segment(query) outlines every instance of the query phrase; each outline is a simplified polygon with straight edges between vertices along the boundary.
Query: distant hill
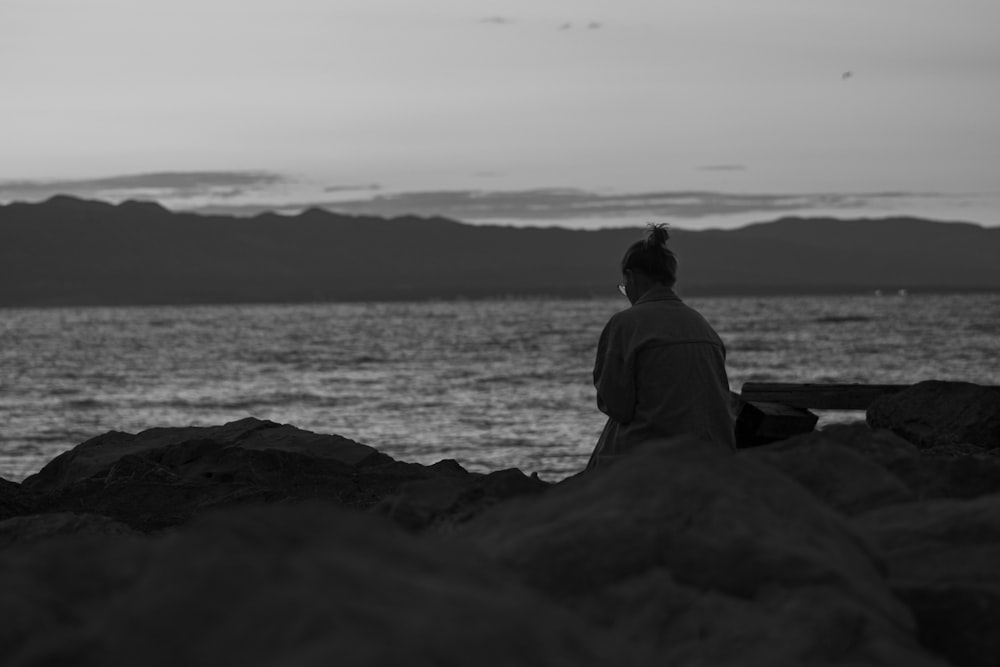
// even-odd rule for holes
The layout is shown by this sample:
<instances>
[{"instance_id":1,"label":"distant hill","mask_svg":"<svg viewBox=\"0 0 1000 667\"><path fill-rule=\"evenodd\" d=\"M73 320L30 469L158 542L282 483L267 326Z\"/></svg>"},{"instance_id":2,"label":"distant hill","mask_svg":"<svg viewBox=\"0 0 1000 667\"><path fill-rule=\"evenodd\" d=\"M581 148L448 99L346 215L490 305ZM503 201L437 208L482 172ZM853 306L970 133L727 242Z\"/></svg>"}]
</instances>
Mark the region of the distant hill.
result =
<instances>
[{"instance_id":1,"label":"distant hill","mask_svg":"<svg viewBox=\"0 0 1000 667\"><path fill-rule=\"evenodd\" d=\"M42 203L0 205L0 306L159 304L470 298L506 295L613 296L620 277L617 265L626 246L643 235L640 229L573 230L469 225L441 218L385 218L346 216L315 209L293 216L265 214L250 218L173 213L154 203L128 201L117 205L59 196ZM1000 290L1000 229L906 218L849 220L788 218L729 231L672 231L672 246L681 259L679 290L685 295L865 292L877 289L921 291Z\"/></svg>"}]
</instances>

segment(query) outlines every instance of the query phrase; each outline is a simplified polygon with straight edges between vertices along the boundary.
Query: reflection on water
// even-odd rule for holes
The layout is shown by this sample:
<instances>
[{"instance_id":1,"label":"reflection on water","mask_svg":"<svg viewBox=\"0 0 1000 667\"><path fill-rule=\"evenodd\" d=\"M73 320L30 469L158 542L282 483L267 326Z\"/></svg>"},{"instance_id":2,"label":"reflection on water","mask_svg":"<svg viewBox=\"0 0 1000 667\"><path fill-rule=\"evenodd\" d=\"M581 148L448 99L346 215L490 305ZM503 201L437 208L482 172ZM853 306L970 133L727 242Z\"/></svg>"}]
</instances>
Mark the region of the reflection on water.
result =
<instances>
[{"instance_id":1,"label":"reflection on water","mask_svg":"<svg viewBox=\"0 0 1000 667\"><path fill-rule=\"evenodd\" d=\"M594 405L591 372L597 336L609 316L628 304L616 298L586 301L544 300L308 305L0 310L0 476L18 480L58 453L107 430L135 432L157 426L212 425L252 415L323 433L337 433L375 446L396 457L425 463L453 457L475 471L515 466L555 479L583 467L604 421ZM933 378L999 384L1000 295L927 296L911 295L907 299L876 296L689 299L714 325L727 344L729 377L736 391L747 381L908 383ZM824 420L858 418L860 414L827 414Z\"/></svg>"}]
</instances>

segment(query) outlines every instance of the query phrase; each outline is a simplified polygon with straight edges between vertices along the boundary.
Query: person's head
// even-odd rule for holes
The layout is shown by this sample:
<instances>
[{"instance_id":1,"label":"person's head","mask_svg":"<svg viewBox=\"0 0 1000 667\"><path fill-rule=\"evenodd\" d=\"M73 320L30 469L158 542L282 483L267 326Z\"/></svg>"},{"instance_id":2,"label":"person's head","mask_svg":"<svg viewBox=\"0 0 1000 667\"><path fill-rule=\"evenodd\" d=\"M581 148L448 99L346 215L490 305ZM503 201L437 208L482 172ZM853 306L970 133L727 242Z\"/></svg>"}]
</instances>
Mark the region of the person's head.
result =
<instances>
[{"instance_id":1,"label":"person's head","mask_svg":"<svg viewBox=\"0 0 1000 667\"><path fill-rule=\"evenodd\" d=\"M633 304L646 292L653 287L660 286L672 287L676 283L677 263L676 256L665 246L669 236L666 224L650 224L647 237L632 244L626 251L621 261L622 280L628 300Z\"/></svg>"}]
</instances>

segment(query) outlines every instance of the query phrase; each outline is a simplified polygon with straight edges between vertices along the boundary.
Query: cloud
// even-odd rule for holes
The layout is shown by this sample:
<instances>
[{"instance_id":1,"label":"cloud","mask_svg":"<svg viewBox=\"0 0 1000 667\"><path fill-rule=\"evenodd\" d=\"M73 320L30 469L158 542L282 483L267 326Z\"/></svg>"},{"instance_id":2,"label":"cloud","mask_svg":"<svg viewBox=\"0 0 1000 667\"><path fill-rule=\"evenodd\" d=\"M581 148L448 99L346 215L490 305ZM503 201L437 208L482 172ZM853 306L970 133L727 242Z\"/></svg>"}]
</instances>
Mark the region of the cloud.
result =
<instances>
[{"instance_id":1,"label":"cloud","mask_svg":"<svg viewBox=\"0 0 1000 667\"><path fill-rule=\"evenodd\" d=\"M92 179L60 180L24 180L0 181L0 200L28 199L35 200L58 194L64 194L113 200L133 197L172 200L208 197L235 198L258 190L287 182L287 178L277 173L262 171L194 171L190 172L157 172L115 176Z\"/></svg>"},{"instance_id":2,"label":"cloud","mask_svg":"<svg viewBox=\"0 0 1000 667\"><path fill-rule=\"evenodd\" d=\"M366 201L336 202L335 207L339 211L383 215L423 214L444 216L461 220L518 219L547 220L611 217L635 215L687 218L750 212L770 213L797 210L816 206L837 207L856 203L856 198L848 195L739 194L705 191L651 192L629 194L602 194L574 189L537 189L533 190L501 192L477 191L436 191L380 195Z\"/></svg>"},{"instance_id":3,"label":"cloud","mask_svg":"<svg viewBox=\"0 0 1000 667\"><path fill-rule=\"evenodd\" d=\"M313 200L296 204L231 206L217 205L197 209L202 212L250 215L275 210L289 213L313 207L349 214L391 217L408 215L441 216L469 222L516 222L531 221L556 224L561 221L589 219L596 221L628 217L640 217L696 220L700 218L743 214L768 215L814 210L853 209L932 195L900 192L785 194L750 194L700 190L649 192L625 194L605 194L576 189L534 189L514 191L450 190L380 194L369 198L334 201Z\"/></svg>"},{"instance_id":4,"label":"cloud","mask_svg":"<svg viewBox=\"0 0 1000 667\"><path fill-rule=\"evenodd\" d=\"M587 30L597 30L603 28L603 23L598 21L590 21L580 26ZM565 31L573 29L575 23L568 21L558 25L558 30Z\"/></svg>"},{"instance_id":5,"label":"cloud","mask_svg":"<svg viewBox=\"0 0 1000 667\"><path fill-rule=\"evenodd\" d=\"M156 200L170 209L212 214L251 215L267 212L293 214L314 207L346 214L392 217L411 215L436 216L477 223L528 224L575 224L596 225L629 219L696 220L732 216L768 216L821 210L826 211L867 209L888 210L938 196L932 193L885 192L863 193L737 193L707 190L651 191L621 194L568 188L548 188L521 190L454 190L387 192L377 183L330 185L300 183L273 171L196 171L146 173L93 179L0 181L0 201L39 201L59 193L114 202L129 199ZM747 168L738 164L716 164L697 167L709 171L739 171ZM486 170L476 176L486 179L499 175Z\"/></svg>"},{"instance_id":6,"label":"cloud","mask_svg":"<svg viewBox=\"0 0 1000 667\"><path fill-rule=\"evenodd\" d=\"M346 186L340 185L328 186L323 188L323 191L331 193L336 192L347 192L370 191L377 191L381 189L381 185L372 183L373 184Z\"/></svg>"},{"instance_id":7,"label":"cloud","mask_svg":"<svg viewBox=\"0 0 1000 667\"><path fill-rule=\"evenodd\" d=\"M705 165L698 167L699 170L704 171L747 171L747 166L740 164L717 164L713 165Z\"/></svg>"}]
</instances>

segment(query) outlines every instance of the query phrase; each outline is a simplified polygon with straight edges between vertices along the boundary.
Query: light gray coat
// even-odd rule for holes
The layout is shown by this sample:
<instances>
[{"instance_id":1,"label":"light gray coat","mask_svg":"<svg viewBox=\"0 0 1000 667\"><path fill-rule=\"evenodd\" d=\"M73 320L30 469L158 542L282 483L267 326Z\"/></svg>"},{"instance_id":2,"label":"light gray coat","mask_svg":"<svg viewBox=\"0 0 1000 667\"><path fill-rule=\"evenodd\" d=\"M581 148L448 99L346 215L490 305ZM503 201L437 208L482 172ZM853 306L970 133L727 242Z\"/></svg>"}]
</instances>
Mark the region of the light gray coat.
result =
<instances>
[{"instance_id":1,"label":"light gray coat","mask_svg":"<svg viewBox=\"0 0 1000 667\"><path fill-rule=\"evenodd\" d=\"M699 312L686 305L669 287L657 287L647 291L632 307L613 315L600 336L593 375L599 409L609 417L587 468L593 468L606 464L643 442L690 434L724 450L735 450L729 383L725 368L725 347L720 338Z\"/></svg>"}]
</instances>

